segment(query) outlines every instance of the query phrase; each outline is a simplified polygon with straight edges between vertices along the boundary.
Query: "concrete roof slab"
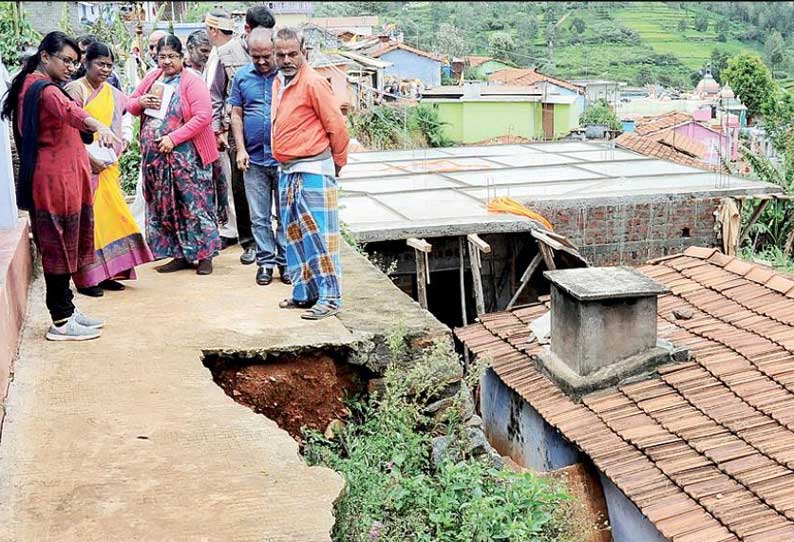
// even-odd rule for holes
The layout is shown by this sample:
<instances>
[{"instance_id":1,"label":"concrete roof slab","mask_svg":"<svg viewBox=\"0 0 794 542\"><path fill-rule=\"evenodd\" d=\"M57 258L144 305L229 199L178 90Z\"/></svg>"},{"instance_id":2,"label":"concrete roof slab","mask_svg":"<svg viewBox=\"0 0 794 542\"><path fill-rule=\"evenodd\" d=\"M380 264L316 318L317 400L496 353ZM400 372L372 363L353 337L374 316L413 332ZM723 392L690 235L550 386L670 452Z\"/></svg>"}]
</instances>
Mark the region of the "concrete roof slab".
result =
<instances>
[{"instance_id":1,"label":"concrete roof slab","mask_svg":"<svg viewBox=\"0 0 794 542\"><path fill-rule=\"evenodd\" d=\"M509 167L541 166L550 165L555 165L573 163L581 161L568 155L556 154L533 153L531 154L491 157L489 160L503 164Z\"/></svg>"},{"instance_id":2,"label":"concrete roof slab","mask_svg":"<svg viewBox=\"0 0 794 542\"><path fill-rule=\"evenodd\" d=\"M361 192L375 194L390 192L400 192L418 190L427 190L460 186L452 181L438 175L426 174L419 174L407 176L380 178L348 179L341 181L342 190L349 192Z\"/></svg>"},{"instance_id":3,"label":"concrete roof slab","mask_svg":"<svg viewBox=\"0 0 794 542\"><path fill-rule=\"evenodd\" d=\"M527 201L565 197L569 195L580 197L582 193L589 192L602 181L581 181L561 184L557 183L546 183L500 186L485 188L464 189L463 191L482 200L498 197L509 197L523 201Z\"/></svg>"},{"instance_id":4,"label":"concrete roof slab","mask_svg":"<svg viewBox=\"0 0 794 542\"><path fill-rule=\"evenodd\" d=\"M569 166L562 165L539 168L522 168L489 172L471 172L447 174L452 178L471 186L503 185L558 181L563 182L598 177L600 175Z\"/></svg>"},{"instance_id":5,"label":"concrete roof slab","mask_svg":"<svg viewBox=\"0 0 794 542\"><path fill-rule=\"evenodd\" d=\"M441 158L451 156L445 150L433 149L411 149L407 150L400 150L378 151L359 153L354 153L349 156L350 163L374 163L386 161L392 162L402 160L420 160L432 158Z\"/></svg>"},{"instance_id":6,"label":"concrete roof slab","mask_svg":"<svg viewBox=\"0 0 794 542\"><path fill-rule=\"evenodd\" d=\"M500 168L500 165L482 158L474 157L457 157L453 158L443 158L422 160L406 162L399 162L399 167L412 172L420 172L435 171L439 172L472 170L493 169Z\"/></svg>"},{"instance_id":7,"label":"concrete roof slab","mask_svg":"<svg viewBox=\"0 0 794 542\"><path fill-rule=\"evenodd\" d=\"M698 174L704 172L702 170L674 163L661 160L645 160L641 162L634 160L627 161L595 163L582 164L581 167L599 174L612 177L633 177L645 175L661 175L666 174L673 175L685 173L686 174Z\"/></svg>"},{"instance_id":8,"label":"concrete roof slab","mask_svg":"<svg viewBox=\"0 0 794 542\"><path fill-rule=\"evenodd\" d=\"M343 198L340 204L340 214L343 221L349 224L365 224L374 222L393 221L401 222L405 220L405 217L401 216L371 197L366 196L348 196Z\"/></svg>"},{"instance_id":9,"label":"concrete roof slab","mask_svg":"<svg viewBox=\"0 0 794 542\"><path fill-rule=\"evenodd\" d=\"M484 146L450 147L444 150L450 154L457 157L474 156L486 157L491 156L518 155L541 152L540 151L521 145L488 145Z\"/></svg>"},{"instance_id":10,"label":"concrete roof slab","mask_svg":"<svg viewBox=\"0 0 794 542\"><path fill-rule=\"evenodd\" d=\"M646 156L618 149L603 149L599 150L592 150L580 152L566 152L565 155L580 160L591 162L618 161L623 160L647 160Z\"/></svg>"},{"instance_id":11,"label":"concrete roof slab","mask_svg":"<svg viewBox=\"0 0 794 542\"><path fill-rule=\"evenodd\" d=\"M431 220L488 215L487 211L483 205L472 198L453 190L438 190L431 194L420 192L413 192L397 194L384 194L376 196L376 199L412 220Z\"/></svg>"}]
</instances>

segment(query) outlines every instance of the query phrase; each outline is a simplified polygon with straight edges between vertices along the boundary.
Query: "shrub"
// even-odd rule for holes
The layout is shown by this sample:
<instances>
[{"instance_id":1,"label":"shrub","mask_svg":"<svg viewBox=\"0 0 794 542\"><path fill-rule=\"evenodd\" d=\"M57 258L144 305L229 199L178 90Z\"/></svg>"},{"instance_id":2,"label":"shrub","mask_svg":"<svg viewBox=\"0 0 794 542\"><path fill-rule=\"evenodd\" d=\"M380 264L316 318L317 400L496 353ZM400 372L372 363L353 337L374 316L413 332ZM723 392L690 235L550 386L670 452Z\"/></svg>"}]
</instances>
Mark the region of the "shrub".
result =
<instances>
[{"instance_id":1,"label":"shrub","mask_svg":"<svg viewBox=\"0 0 794 542\"><path fill-rule=\"evenodd\" d=\"M582 126L601 125L607 126L613 130L620 129L622 126L616 115L605 102L600 101L593 104L582 113L579 120Z\"/></svg>"},{"instance_id":2,"label":"shrub","mask_svg":"<svg viewBox=\"0 0 794 542\"><path fill-rule=\"evenodd\" d=\"M349 116L351 134L359 140L365 147L380 149L392 149L400 147L404 141L403 126L403 116L396 106L377 106L370 109L354 113Z\"/></svg>"},{"instance_id":3,"label":"shrub","mask_svg":"<svg viewBox=\"0 0 794 542\"><path fill-rule=\"evenodd\" d=\"M432 147L440 147L449 146L453 143L444 135L443 127L446 123L442 122L439 118L437 109L427 105L419 105L411 110L409 118L409 130L416 131L422 134L428 145Z\"/></svg>"},{"instance_id":4,"label":"shrub","mask_svg":"<svg viewBox=\"0 0 794 542\"><path fill-rule=\"evenodd\" d=\"M121 172L121 179L120 179L122 191L126 194L131 195L135 193L136 186L138 181L141 164L141 153L139 141L139 133L140 119L136 118L134 121L133 137L128 148L122 155L119 161L119 165Z\"/></svg>"},{"instance_id":5,"label":"shrub","mask_svg":"<svg viewBox=\"0 0 794 542\"><path fill-rule=\"evenodd\" d=\"M469 457L459 461L446 459L433 469L431 459L431 432L440 430L425 413L425 404L449 384L449 375L459 371L459 361L446 342L437 342L424 353L423 359L407 367L400 355L405 343L403 337L391 337L388 342L393 358L385 377L385 389L380 396L353 407L355 422L347 423L332 441L317 433L307 433L305 455L310 464L322 464L343 473L348 488L337 506L333 539L339 542L486 542L501 540L515 542L570 542L583 539L581 522L573 522L574 503L558 482L531 474L501 470ZM465 434L458 401L442 423L447 434ZM480 373L475 371L470 374L475 380Z\"/></svg>"}]
</instances>

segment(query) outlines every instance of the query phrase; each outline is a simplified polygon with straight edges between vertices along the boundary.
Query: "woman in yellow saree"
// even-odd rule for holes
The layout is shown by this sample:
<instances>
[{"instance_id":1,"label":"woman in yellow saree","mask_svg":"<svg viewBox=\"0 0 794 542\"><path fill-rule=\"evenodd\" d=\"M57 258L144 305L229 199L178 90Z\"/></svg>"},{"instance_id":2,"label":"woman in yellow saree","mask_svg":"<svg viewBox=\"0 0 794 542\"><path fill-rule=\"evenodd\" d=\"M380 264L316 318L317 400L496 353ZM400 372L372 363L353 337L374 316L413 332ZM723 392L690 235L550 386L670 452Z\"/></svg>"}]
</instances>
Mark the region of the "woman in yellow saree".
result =
<instances>
[{"instance_id":1,"label":"woman in yellow saree","mask_svg":"<svg viewBox=\"0 0 794 542\"><path fill-rule=\"evenodd\" d=\"M114 147L111 154L95 145L88 146L94 185L94 210L95 220L94 239L96 258L94 263L78 271L73 277L77 290L83 294L98 297L103 295L104 290L124 290L124 285L117 281L135 279L135 267L154 259L124 199L120 183L120 170L118 159L132 136L131 124L123 127L123 120L126 104L126 95L106 82L113 69L113 56L109 46L95 41L87 49L84 63L85 75L67 85L66 90L86 111L103 124L110 127L124 144Z\"/></svg>"}]
</instances>

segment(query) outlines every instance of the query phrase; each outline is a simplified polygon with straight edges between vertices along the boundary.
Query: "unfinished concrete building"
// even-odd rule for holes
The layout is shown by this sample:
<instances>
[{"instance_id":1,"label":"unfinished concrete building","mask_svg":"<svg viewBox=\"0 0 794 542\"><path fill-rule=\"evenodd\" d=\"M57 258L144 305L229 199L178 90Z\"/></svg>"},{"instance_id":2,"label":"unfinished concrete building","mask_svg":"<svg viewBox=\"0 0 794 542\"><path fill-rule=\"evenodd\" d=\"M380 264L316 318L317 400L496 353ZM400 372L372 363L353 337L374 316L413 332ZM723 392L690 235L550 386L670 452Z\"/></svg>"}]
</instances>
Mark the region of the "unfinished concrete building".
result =
<instances>
[{"instance_id":1,"label":"unfinished concrete building","mask_svg":"<svg viewBox=\"0 0 794 542\"><path fill-rule=\"evenodd\" d=\"M342 218L355 238L366 245L367 252L375 254L401 288L418 300L424 292L429 310L447 325L458 326L481 314L505 309L520 286L522 276L539 253L539 246L529 233L538 229L535 222L515 215L488 213L488 202L499 197L510 197L549 219L556 233L568 239L590 265L639 265L653 258L678 253L691 246L714 246L718 243L714 213L723 198L780 192L779 187L652 158L599 143L558 142L548 143L354 153L342 175ZM537 266L529 286L523 290L518 302L528 302L549 291L539 275L548 265ZM466 236L477 233L489 249L476 258L481 277L473 276ZM427 262L429 285L417 280L417 253ZM411 238L425 241L424 252L405 243ZM475 296L481 279L483 310L478 310Z\"/></svg>"}]
</instances>

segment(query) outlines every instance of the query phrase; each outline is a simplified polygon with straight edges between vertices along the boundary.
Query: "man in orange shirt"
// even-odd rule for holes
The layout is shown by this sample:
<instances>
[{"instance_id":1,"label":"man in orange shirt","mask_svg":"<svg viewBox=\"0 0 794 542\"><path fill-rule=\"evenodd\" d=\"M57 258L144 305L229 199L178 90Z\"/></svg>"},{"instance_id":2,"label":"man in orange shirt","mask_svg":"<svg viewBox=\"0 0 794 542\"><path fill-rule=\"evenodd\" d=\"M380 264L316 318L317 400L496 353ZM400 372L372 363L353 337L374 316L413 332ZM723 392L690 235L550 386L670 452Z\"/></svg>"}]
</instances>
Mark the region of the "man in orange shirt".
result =
<instances>
[{"instance_id":1,"label":"man in orange shirt","mask_svg":"<svg viewBox=\"0 0 794 542\"><path fill-rule=\"evenodd\" d=\"M288 272L293 284L292 298L280 302L282 308L308 308L301 318L315 320L338 314L341 307L341 266L337 176L347 161L349 141L346 122L332 93L330 84L307 64L302 35L295 30L283 28L274 35L274 52L279 72L273 84L271 120L272 126L271 153L280 163L279 191L281 203L282 223L286 232L286 251Z\"/></svg>"}]
</instances>

